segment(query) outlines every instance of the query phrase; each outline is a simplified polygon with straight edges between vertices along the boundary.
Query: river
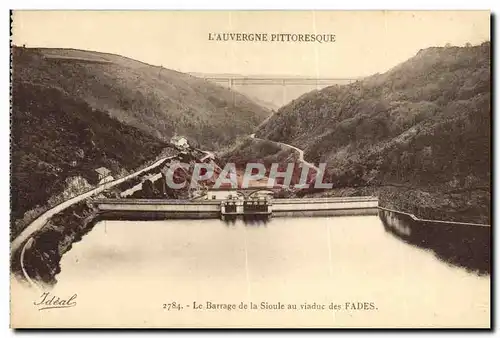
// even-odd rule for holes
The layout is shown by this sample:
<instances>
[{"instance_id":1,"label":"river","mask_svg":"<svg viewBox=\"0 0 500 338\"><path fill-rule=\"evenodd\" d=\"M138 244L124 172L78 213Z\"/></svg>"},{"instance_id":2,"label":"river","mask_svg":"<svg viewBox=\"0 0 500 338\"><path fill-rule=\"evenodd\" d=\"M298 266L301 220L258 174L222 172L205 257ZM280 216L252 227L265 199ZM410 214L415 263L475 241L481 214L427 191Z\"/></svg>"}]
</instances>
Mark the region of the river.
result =
<instances>
[{"instance_id":1,"label":"river","mask_svg":"<svg viewBox=\"0 0 500 338\"><path fill-rule=\"evenodd\" d=\"M78 293L78 306L65 310L74 313L65 325L118 326L295 326L370 327L489 326L490 306L490 276L480 277L444 263L429 252L406 244L386 232L377 216L321 218L275 218L264 224L227 223L217 220L178 220L137 222L127 221L102 221L63 257L57 286L51 291L59 295ZM340 304L343 310L193 310L193 301L205 305L208 300L214 303L255 303L260 307L261 302L292 304ZM345 310L346 302L372 302L373 310ZM44 324L58 320L58 311L50 310L44 313ZM183 304L184 310L166 311L162 306L173 301Z\"/></svg>"}]
</instances>

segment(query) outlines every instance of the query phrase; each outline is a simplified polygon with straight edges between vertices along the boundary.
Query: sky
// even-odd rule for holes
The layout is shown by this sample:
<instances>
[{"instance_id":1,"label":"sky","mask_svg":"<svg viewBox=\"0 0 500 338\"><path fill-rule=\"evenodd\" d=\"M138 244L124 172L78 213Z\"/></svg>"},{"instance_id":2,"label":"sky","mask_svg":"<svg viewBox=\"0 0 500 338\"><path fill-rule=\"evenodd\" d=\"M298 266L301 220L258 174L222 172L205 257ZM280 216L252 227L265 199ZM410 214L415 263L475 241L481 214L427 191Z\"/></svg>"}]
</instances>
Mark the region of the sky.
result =
<instances>
[{"instance_id":1,"label":"sky","mask_svg":"<svg viewBox=\"0 0 500 338\"><path fill-rule=\"evenodd\" d=\"M462 46L468 42L474 45L490 40L490 13L486 11L254 11L29 11L14 11L13 17L12 38L14 44L35 47L73 48L118 54L149 63L184 72L219 73L274 76L287 75L318 77L350 78L382 73L413 56L421 49L433 46L443 46L447 44ZM226 33L230 32L261 33L289 33L334 34L337 40L332 43L217 42L208 40L209 33Z\"/></svg>"}]
</instances>

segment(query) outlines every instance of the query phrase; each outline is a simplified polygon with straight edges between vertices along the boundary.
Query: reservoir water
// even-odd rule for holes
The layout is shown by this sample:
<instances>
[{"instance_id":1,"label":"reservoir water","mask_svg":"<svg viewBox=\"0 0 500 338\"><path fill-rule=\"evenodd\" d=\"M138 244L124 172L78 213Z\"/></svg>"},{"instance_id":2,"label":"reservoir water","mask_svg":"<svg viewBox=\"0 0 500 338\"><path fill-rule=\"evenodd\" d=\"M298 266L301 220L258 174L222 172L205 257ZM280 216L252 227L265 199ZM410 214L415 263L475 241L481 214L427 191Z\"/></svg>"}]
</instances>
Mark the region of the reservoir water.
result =
<instances>
[{"instance_id":1,"label":"reservoir water","mask_svg":"<svg viewBox=\"0 0 500 338\"><path fill-rule=\"evenodd\" d=\"M377 216L315 218L275 218L265 224L225 223L219 220L120 221L102 221L63 257L58 282L52 292L59 294L78 293L78 306L72 308L74 325L113 326L291 326L370 327L489 326L490 308L490 276L480 277L441 261L430 252L406 244L387 232ZM258 310L195 310L193 301L206 307L207 302L221 304L257 304ZM342 310L301 310L300 305L337 304ZM295 304L298 309L275 310L261 308L263 302L270 304ZM347 303L368 303L369 309L347 309ZM163 310L163 304L182 303L183 310ZM44 324L57 319L57 312L45 313Z\"/></svg>"}]
</instances>

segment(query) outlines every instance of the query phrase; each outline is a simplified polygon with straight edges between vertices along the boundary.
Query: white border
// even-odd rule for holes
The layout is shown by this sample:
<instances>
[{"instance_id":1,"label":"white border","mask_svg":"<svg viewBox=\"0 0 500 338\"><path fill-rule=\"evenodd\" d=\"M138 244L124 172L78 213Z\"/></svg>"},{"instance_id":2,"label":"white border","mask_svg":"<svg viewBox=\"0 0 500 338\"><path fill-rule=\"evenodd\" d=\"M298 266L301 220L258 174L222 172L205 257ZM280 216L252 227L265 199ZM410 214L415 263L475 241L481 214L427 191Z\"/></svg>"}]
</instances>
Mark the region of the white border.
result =
<instances>
[{"instance_id":1,"label":"white border","mask_svg":"<svg viewBox=\"0 0 500 338\"><path fill-rule=\"evenodd\" d=\"M282 0L268 1L270 0L234 1L222 1L218 0L210 1L203 0L171 1L154 1L150 0L134 1L121 1L118 3L110 1L92 0L88 0L83 2L73 1L54 0L41 2L34 0L20 0L16 2L12 1L11 9L213 9L252 9L256 10L260 9L264 10L281 9L317 9L360 10L383 10L398 9L415 10L419 9L426 10L452 9L456 10L475 9L490 9L494 4L495 0L423 0L412 2L395 1L391 0L367 1L360 0L340 1L335 2L324 0L312 0L297 2Z\"/></svg>"}]
</instances>

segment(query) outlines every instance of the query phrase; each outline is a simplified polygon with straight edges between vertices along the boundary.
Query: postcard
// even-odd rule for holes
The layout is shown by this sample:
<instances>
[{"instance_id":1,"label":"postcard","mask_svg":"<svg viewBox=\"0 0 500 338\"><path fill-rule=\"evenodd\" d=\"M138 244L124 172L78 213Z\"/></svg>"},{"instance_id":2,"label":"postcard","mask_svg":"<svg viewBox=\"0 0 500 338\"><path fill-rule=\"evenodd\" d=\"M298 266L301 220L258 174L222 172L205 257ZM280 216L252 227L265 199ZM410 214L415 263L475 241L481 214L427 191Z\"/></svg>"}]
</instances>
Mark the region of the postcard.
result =
<instances>
[{"instance_id":1,"label":"postcard","mask_svg":"<svg viewBox=\"0 0 500 338\"><path fill-rule=\"evenodd\" d=\"M11 13L11 212L10 235L11 328L491 328L491 52L489 11L42 11L17 10Z\"/></svg>"}]
</instances>

